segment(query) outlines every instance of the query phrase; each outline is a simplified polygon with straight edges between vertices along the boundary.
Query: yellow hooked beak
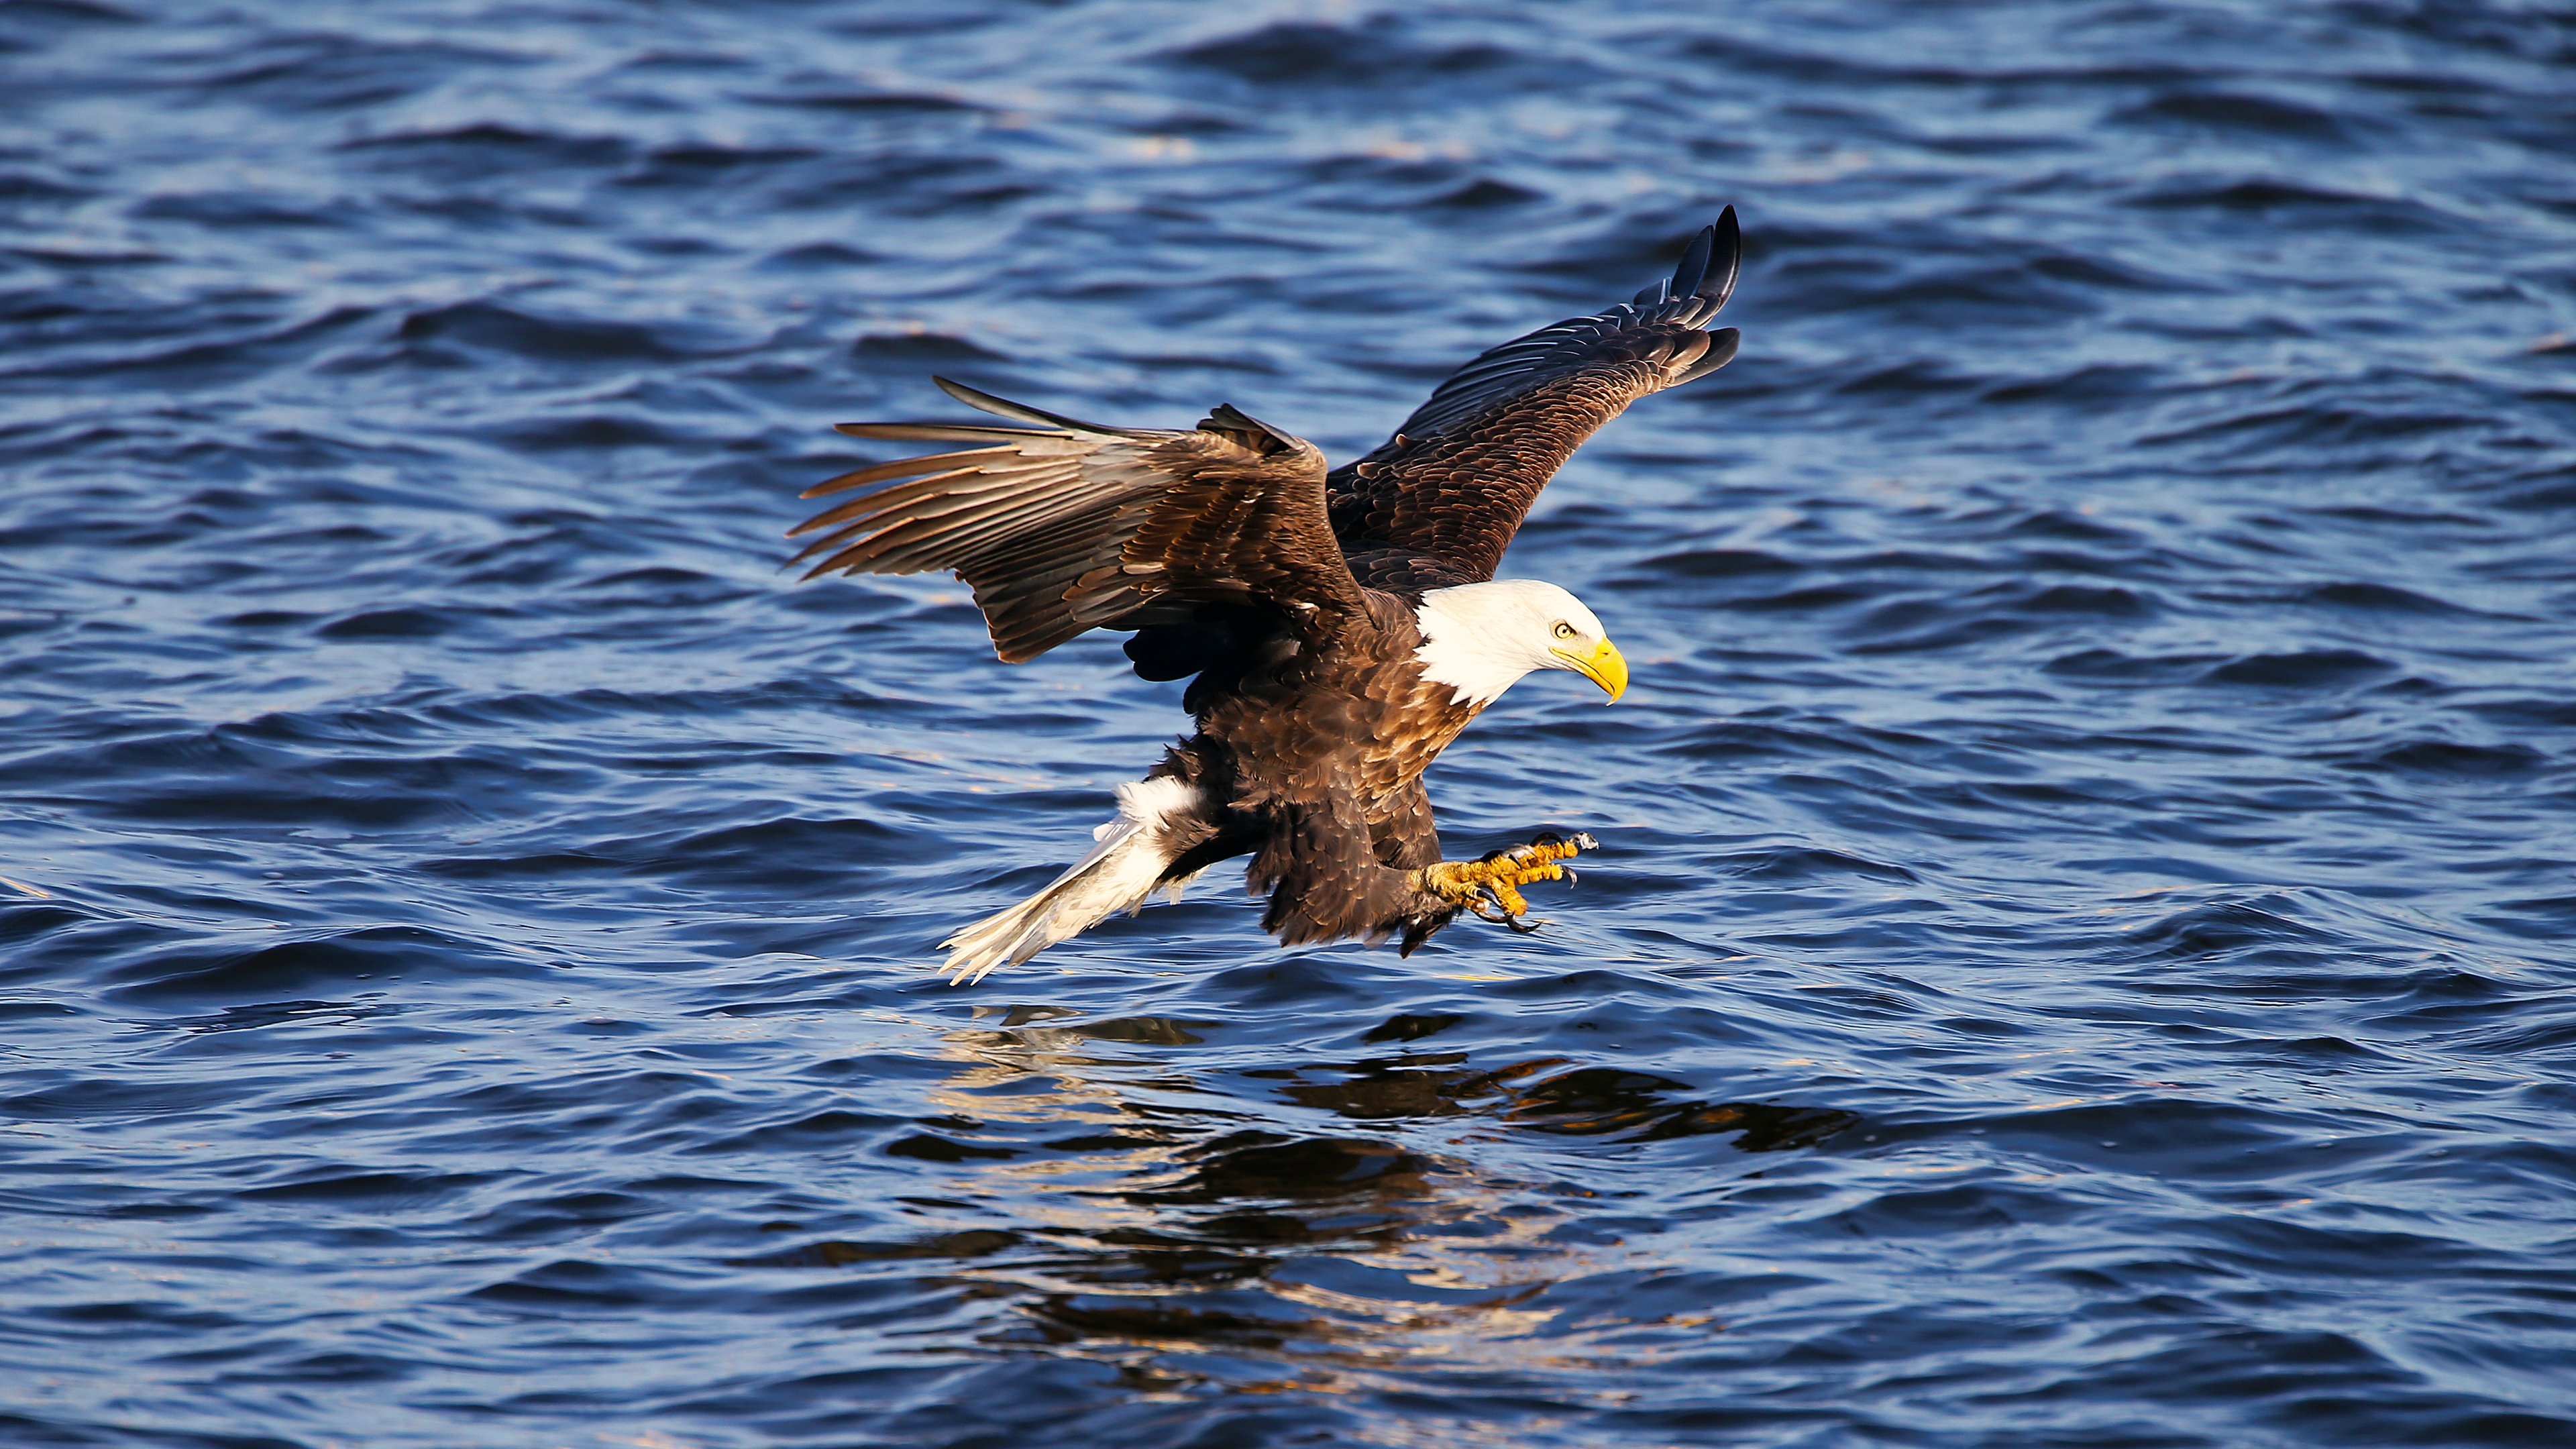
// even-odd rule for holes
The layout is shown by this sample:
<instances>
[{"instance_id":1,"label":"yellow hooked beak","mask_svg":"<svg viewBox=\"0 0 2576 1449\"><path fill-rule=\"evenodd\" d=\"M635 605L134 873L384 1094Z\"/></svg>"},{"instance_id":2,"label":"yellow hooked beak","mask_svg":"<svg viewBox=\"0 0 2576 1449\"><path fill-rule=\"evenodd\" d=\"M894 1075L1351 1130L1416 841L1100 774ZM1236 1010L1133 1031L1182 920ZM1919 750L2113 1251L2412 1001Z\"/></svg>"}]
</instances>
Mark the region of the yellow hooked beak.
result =
<instances>
[{"instance_id":1,"label":"yellow hooked beak","mask_svg":"<svg viewBox=\"0 0 2576 1449\"><path fill-rule=\"evenodd\" d=\"M1615 702L1624 693L1629 677L1627 662L1615 646L1604 637L1587 656L1556 648L1550 652L1567 662L1568 667L1592 680L1607 692L1610 702Z\"/></svg>"}]
</instances>

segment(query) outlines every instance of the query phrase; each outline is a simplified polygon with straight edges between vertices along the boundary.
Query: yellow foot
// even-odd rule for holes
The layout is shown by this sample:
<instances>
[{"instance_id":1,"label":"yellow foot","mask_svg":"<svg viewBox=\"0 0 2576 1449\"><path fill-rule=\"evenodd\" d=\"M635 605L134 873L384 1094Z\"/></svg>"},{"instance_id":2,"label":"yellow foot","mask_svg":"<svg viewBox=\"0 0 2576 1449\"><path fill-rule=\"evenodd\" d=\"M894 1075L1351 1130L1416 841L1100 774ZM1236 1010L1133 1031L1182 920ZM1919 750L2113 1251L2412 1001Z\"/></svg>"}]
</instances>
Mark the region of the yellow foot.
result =
<instances>
[{"instance_id":1,"label":"yellow foot","mask_svg":"<svg viewBox=\"0 0 2576 1449\"><path fill-rule=\"evenodd\" d=\"M1412 882L1415 888L1471 911L1482 919L1497 921L1516 931L1535 931L1538 923L1525 918L1530 905L1517 889L1537 881L1574 880L1573 869L1560 863L1584 850L1599 848L1596 839L1580 831L1570 836L1542 835L1528 845L1492 852L1474 862L1442 862L1413 871Z\"/></svg>"}]
</instances>

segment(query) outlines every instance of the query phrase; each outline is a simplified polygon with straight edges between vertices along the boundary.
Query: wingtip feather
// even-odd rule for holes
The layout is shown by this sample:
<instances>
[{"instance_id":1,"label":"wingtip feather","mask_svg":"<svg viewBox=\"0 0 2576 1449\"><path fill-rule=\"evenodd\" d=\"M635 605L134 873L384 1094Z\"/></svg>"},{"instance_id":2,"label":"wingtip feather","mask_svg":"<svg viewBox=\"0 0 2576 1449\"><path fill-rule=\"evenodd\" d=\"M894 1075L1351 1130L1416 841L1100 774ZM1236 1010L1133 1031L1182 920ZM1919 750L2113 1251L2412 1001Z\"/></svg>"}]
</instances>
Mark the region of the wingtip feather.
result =
<instances>
[{"instance_id":1,"label":"wingtip feather","mask_svg":"<svg viewBox=\"0 0 2576 1449\"><path fill-rule=\"evenodd\" d=\"M942 391L954 399L984 412L1024 422L1049 422L1047 415L945 377L934 375L931 380Z\"/></svg>"},{"instance_id":2,"label":"wingtip feather","mask_svg":"<svg viewBox=\"0 0 2576 1449\"><path fill-rule=\"evenodd\" d=\"M1708 315L1714 315L1730 297L1740 273L1742 253L1741 231L1735 208L1730 204L1724 208L1718 221L1709 230L1711 249L1706 275L1691 290L1708 301Z\"/></svg>"},{"instance_id":3,"label":"wingtip feather","mask_svg":"<svg viewBox=\"0 0 2576 1449\"><path fill-rule=\"evenodd\" d=\"M1708 332L1709 345L1686 369L1666 383L1666 387L1676 387L1718 370L1734 359L1740 346L1740 330L1730 327Z\"/></svg>"},{"instance_id":4,"label":"wingtip feather","mask_svg":"<svg viewBox=\"0 0 2576 1449\"><path fill-rule=\"evenodd\" d=\"M1137 431L1086 422L1007 400L944 377L934 376L931 381L952 398L983 411L1019 421L1035 423L1073 433L1102 437L1141 437Z\"/></svg>"},{"instance_id":5,"label":"wingtip feather","mask_svg":"<svg viewBox=\"0 0 2576 1449\"><path fill-rule=\"evenodd\" d=\"M1691 296L1698 293L1707 271L1717 228L1713 225L1701 229L1692 239L1665 289L1665 297Z\"/></svg>"}]
</instances>

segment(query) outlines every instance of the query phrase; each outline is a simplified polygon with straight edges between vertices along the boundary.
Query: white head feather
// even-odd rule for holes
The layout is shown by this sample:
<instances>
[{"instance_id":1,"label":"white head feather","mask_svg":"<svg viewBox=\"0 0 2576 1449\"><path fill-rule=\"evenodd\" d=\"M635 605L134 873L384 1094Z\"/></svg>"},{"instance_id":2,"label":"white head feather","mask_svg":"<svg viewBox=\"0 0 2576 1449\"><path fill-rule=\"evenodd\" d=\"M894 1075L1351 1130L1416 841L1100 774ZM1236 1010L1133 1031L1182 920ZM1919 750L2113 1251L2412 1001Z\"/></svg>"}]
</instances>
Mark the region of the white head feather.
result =
<instances>
[{"instance_id":1,"label":"white head feather","mask_svg":"<svg viewBox=\"0 0 2576 1449\"><path fill-rule=\"evenodd\" d=\"M1615 694L1625 683L1625 664L1608 645L1603 624L1582 602L1560 586L1535 580L1500 580L1427 591L1416 614L1423 640L1415 655L1429 680L1453 688L1453 701L1484 707L1532 670L1552 668L1581 672ZM1616 685L1602 677L1604 655L1617 666Z\"/></svg>"}]
</instances>

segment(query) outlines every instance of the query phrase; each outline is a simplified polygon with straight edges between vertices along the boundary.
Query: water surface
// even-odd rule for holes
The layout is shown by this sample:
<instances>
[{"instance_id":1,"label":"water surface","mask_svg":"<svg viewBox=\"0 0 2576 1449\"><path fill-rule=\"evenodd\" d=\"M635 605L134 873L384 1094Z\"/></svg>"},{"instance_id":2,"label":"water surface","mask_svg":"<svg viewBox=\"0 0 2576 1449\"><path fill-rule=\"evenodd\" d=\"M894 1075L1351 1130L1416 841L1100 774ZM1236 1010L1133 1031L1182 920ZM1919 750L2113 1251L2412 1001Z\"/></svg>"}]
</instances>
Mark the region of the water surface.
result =
<instances>
[{"instance_id":1,"label":"water surface","mask_svg":"<svg viewBox=\"0 0 2576 1449\"><path fill-rule=\"evenodd\" d=\"M44 0L0 8L0 1060L0 1440L74 1446L1454 1445L2438 1446L2576 1443L2576 668L2576 14L2545 4L1554 5L393 3L285 6ZM1582 593L1637 665L1619 707L1566 676L1525 681L1432 776L1452 853L1582 827L1606 847L1531 939L1463 922L1422 952L1275 948L1228 879L960 991L924 970L945 931L1040 885L1184 721L1100 636L1006 670L951 580L792 583L778 569L797 488L868 457L832 421L949 412L930 371L1104 421L1177 426L1228 400L1350 457L1477 348L1635 290L1728 201L1748 228L1737 363L1612 425L1553 486L1507 565Z\"/></svg>"}]
</instances>

